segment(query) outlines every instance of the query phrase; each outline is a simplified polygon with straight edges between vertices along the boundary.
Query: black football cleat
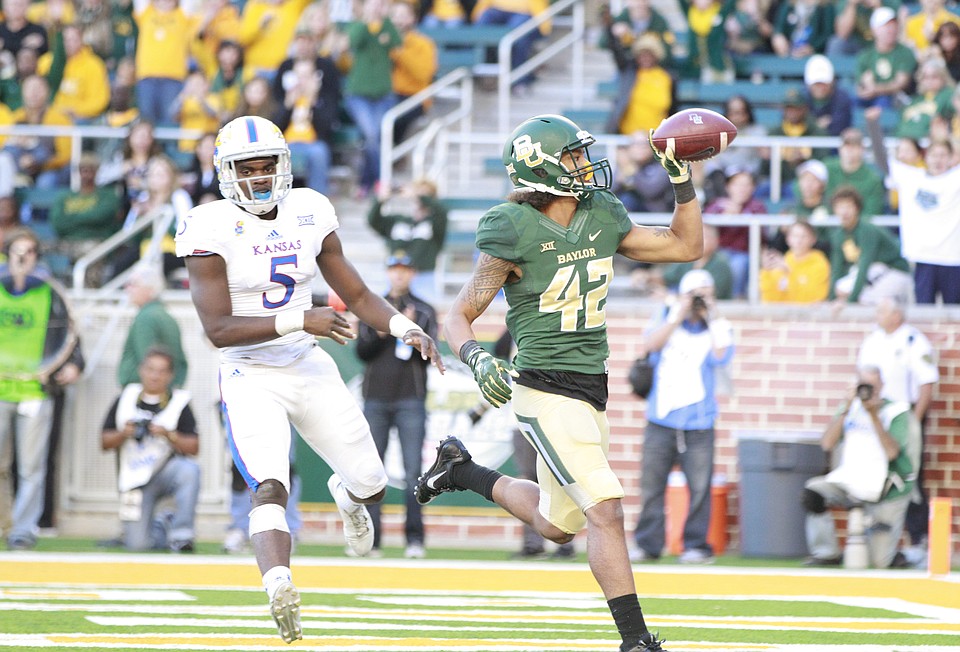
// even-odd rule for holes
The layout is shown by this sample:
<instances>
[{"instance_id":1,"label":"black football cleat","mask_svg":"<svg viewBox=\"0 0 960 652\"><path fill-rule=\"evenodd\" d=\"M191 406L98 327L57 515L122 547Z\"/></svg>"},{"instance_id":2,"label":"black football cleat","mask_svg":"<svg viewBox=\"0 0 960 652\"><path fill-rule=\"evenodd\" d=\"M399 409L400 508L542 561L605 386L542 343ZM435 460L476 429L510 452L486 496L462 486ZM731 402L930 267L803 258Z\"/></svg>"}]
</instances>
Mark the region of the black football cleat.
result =
<instances>
[{"instance_id":1,"label":"black football cleat","mask_svg":"<svg viewBox=\"0 0 960 652\"><path fill-rule=\"evenodd\" d=\"M666 641L663 640L658 640L655 635L649 632L645 632L641 637L641 641L637 645L625 650L621 647L621 652L669 652L660 646Z\"/></svg>"},{"instance_id":2,"label":"black football cleat","mask_svg":"<svg viewBox=\"0 0 960 652\"><path fill-rule=\"evenodd\" d=\"M437 448L437 459L429 469L420 477L414 490L415 496L419 504L425 505L444 492L461 491L464 489L452 483L450 476L451 471L454 466L465 463L471 460L471 456L461 441L455 437L451 436L443 440Z\"/></svg>"}]
</instances>

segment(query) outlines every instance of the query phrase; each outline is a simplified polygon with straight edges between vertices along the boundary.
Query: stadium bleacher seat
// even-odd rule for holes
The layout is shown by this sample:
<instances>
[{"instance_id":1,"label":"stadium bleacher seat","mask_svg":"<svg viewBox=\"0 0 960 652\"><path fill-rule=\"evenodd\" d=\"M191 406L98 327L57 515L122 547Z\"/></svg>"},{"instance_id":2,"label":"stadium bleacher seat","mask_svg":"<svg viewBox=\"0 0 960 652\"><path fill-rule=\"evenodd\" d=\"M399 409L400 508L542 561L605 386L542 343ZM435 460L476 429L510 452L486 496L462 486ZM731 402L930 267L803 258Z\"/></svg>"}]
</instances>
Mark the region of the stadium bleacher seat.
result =
<instances>
[{"instance_id":1,"label":"stadium bleacher seat","mask_svg":"<svg viewBox=\"0 0 960 652\"><path fill-rule=\"evenodd\" d=\"M496 64L485 64L487 48L496 48L500 41L512 28L501 26L488 26L469 25L456 28L421 29L420 32L434 41L437 45L439 69L438 77L460 66L470 66L474 74L491 74L495 69Z\"/></svg>"},{"instance_id":2,"label":"stadium bleacher seat","mask_svg":"<svg viewBox=\"0 0 960 652\"><path fill-rule=\"evenodd\" d=\"M764 76L765 80L782 81L787 81L791 80L802 81L807 58L781 57L775 54L757 53L758 54L742 55L735 57L734 61L737 77L741 79L749 79L754 72L758 71ZM852 55L831 57L836 77L840 80L852 81L855 75L856 65L856 56Z\"/></svg>"},{"instance_id":3,"label":"stadium bleacher seat","mask_svg":"<svg viewBox=\"0 0 960 652\"><path fill-rule=\"evenodd\" d=\"M803 88L803 83L798 81L769 81L759 84L746 80L737 80L729 84L704 84L695 80L681 80L677 85L677 103L684 104L722 103L734 95L742 95L755 106L781 106L789 89L795 89L799 90Z\"/></svg>"},{"instance_id":4,"label":"stadium bleacher seat","mask_svg":"<svg viewBox=\"0 0 960 652\"><path fill-rule=\"evenodd\" d=\"M615 99L618 88L617 79L601 81L597 85L597 97L603 99L607 99L611 100Z\"/></svg>"},{"instance_id":5,"label":"stadium bleacher seat","mask_svg":"<svg viewBox=\"0 0 960 652\"><path fill-rule=\"evenodd\" d=\"M885 134L892 135L899 123L900 119L899 112L892 110L881 111L879 123ZM867 127L865 115L865 109L860 107L855 107L853 114L853 126L858 128L865 133L867 132Z\"/></svg>"},{"instance_id":6,"label":"stadium bleacher seat","mask_svg":"<svg viewBox=\"0 0 960 652\"><path fill-rule=\"evenodd\" d=\"M486 210L497 203L499 200L488 197L442 197L441 202L448 211L461 210ZM502 164L498 162L498 166L502 169Z\"/></svg>"},{"instance_id":7,"label":"stadium bleacher seat","mask_svg":"<svg viewBox=\"0 0 960 652\"><path fill-rule=\"evenodd\" d=\"M451 48L446 48L438 53L438 70L435 77L440 78L452 71L460 67L467 67L473 69L484 62L481 50L470 48L463 49Z\"/></svg>"},{"instance_id":8,"label":"stadium bleacher seat","mask_svg":"<svg viewBox=\"0 0 960 652\"><path fill-rule=\"evenodd\" d=\"M609 116L610 112L610 108L566 108L560 113L576 123L581 128L595 134L603 133L605 124Z\"/></svg>"},{"instance_id":9,"label":"stadium bleacher seat","mask_svg":"<svg viewBox=\"0 0 960 652\"><path fill-rule=\"evenodd\" d=\"M14 195L18 203L22 208L22 212L26 214L28 221L25 225L35 232L41 240L54 240L56 236L48 220L50 209L65 190L47 190L28 187L21 187L16 189Z\"/></svg>"}]
</instances>

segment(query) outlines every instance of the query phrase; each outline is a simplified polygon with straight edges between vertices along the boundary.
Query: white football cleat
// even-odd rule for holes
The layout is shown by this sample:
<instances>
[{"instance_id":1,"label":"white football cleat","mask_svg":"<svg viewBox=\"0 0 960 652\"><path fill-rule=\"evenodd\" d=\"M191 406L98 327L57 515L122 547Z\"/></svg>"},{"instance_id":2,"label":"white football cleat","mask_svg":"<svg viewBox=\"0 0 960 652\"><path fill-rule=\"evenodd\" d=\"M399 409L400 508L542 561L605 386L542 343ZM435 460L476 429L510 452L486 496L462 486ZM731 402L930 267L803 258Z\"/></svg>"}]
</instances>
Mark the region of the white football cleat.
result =
<instances>
[{"instance_id":1,"label":"white football cleat","mask_svg":"<svg viewBox=\"0 0 960 652\"><path fill-rule=\"evenodd\" d=\"M302 631L300 617L300 609L301 601L299 593L295 586L290 582L283 582L275 593L270 606L271 613L277 625L279 633L283 641L289 644L296 640L302 639Z\"/></svg>"},{"instance_id":2,"label":"white football cleat","mask_svg":"<svg viewBox=\"0 0 960 652\"><path fill-rule=\"evenodd\" d=\"M364 505L353 503L350 499L338 476L334 473L328 480L328 488L336 503L342 519L344 536L349 549L353 551L356 556L363 557L368 556L373 547L374 539L374 531L371 518L368 511ZM341 501L350 503L351 507L346 509L341 505ZM338 501L338 492L342 493Z\"/></svg>"}]
</instances>

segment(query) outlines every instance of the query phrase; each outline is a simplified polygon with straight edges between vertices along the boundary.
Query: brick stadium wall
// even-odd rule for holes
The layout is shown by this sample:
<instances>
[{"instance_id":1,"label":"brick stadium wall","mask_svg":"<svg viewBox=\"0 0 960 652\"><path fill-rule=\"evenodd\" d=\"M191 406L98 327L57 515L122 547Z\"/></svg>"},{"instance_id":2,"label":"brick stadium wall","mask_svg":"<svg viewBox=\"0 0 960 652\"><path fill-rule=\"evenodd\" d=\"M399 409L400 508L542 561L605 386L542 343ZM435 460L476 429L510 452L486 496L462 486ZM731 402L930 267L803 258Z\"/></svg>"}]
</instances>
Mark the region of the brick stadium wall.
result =
<instances>
[{"instance_id":1,"label":"brick stadium wall","mask_svg":"<svg viewBox=\"0 0 960 652\"><path fill-rule=\"evenodd\" d=\"M728 484L728 551L739 549L739 474L735 433L740 430L819 431L824 427L852 381L857 350L865 334L874 326L872 309L847 307L837 316L826 307L755 307L729 303L721 309L734 323L737 351L732 370L734 394L722 400L717 429L716 472L725 474ZM914 307L909 320L928 336L938 352L941 380L936 389L928 423L924 457L927 488L930 496L947 496L953 500L952 538L954 551L960 552L960 315L960 311ZM624 504L627 527L633 529L639 510L639 469L646 404L631 395L625 379L628 367L637 354L640 333L646 328L656 305L621 301L607 310L611 349L609 418L611 425L611 460L627 494ZM439 545L519 549L520 529L510 517L443 514L441 506L426 508L429 541ZM504 315L491 311L476 324L479 336L493 339L501 331ZM402 541L401 517L388 512L384 518L386 544ZM327 514L313 514L309 521L319 534L334 536L335 526ZM800 509L799 504L782 505L783 509Z\"/></svg>"}]
</instances>

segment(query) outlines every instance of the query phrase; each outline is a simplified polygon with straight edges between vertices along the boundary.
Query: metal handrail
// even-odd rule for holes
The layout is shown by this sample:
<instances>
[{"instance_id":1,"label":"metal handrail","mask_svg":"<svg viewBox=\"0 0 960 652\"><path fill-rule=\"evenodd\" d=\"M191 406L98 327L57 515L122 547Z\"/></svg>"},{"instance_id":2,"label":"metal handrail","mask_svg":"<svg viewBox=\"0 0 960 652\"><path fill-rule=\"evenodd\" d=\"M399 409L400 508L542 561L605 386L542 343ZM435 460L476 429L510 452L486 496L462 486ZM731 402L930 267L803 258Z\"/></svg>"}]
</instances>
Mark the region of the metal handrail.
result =
<instances>
[{"instance_id":1,"label":"metal handrail","mask_svg":"<svg viewBox=\"0 0 960 652\"><path fill-rule=\"evenodd\" d=\"M769 174L771 191L771 201L775 203L781 201L783 185L780 172L781 150L785 147L804 147L836 150L842 141L836 136L739 136L729 147L733 149L745 147L770 150ZM501 133L473 131L467 134L447 133L443 135L453 147L459 147L461 152L468 154L459 166L456 181L462 186L466 185L470 174L476 174L476 167L468 164L469 161L482 160L483 156L477 157L472 155L472 147L478 145L495 146L498 159L504 138ZM628 146L633 140L632 136L616 134L594 134L597 143L591 147L591 155L597 158L607 157L616 177L617 155L616 148ZM896 147L897 139L893 136L884 138L884 145L889 149ZM869 139L865 138L865 146L870 148ZM446 155L442 152L438 152L438 158Z\"/></svg>"},{"instance_id":2,"label":"metal handrail","mask_svg":"<svg viewBox=\"0 0 960 652\"><path fill-rule=\"evenodd\" d=\"M461 125L461 134L469 133L469 123L472 112L472 104L463 106L459 109L432 121L423 132L415 144L412 156L412 170L415 178L424 176L441 181L438 186L441 190L446 188L446 176L441 173L446 167L446 155L437 155L433 157L433 164L428 172L426 168L427 152L436 139L437 143L433 148L435 152L447 152L448 141L446 128L459 121Z\"/></svg>"},{"instance_id":3,"label":"metal handrail","mask_svg":"<svg viewBox=\"0 0 960 652\"><path fill-rule=\"evenodd\" d=\"M380 182L382 187L390 188L393 180L393 168L395 163L418 146L422 134L417 134L394 146L394 131L397 118L427 100L437 98L443 91L459 83L459 107L454 109L449 115L455 114L457 118L444 122L446 126L458 120L469 119L473 106L473 80L470 70L463 66L450 72L429 86L399 103L386 112L381 122L381 133ZM464 122L460 129L465 133L469 132L469 122Z\"/></svg>"},{"instance_id":4,"label":"metal handrail","mask_svg":"<svg viewBox=\"0 0 960 652\"><path fill-rule=\"evenodd\" d=\"M84 287L86 274L90 266L133 238L150 226L154 227L147 251L141 259L149 262L159 260L161 243L176 214L172 211L160 218L150 214L139 217L130 227L120 230L101 242L75 262L72 274L72 288L76 296L88 293L100 296L110 296L112 292L122 286L133 269L124 270L99 288L89 290Z\"/></svg>"},{"instance_id":5,"label":"metal handrail","mask_svg":"<svg viewBox=\"0 0 960 652\"><path fill-rule=\"evenodd\" d=\"M750 214L720 214L708 213L703 215L703 223L717 226L746 226L749 230L748 301L753 304L759 303L759 281L760 259L763 237L762 231L764 227L789 225L797 220L796 216L788 213ZM448 233L474 233L480 217L484 214L484 210L468 209L457 209L449 212L450 225ZM672 213L643 213L633 212L628 214L633 223L651 226L669 225L673 217ZM886 227L898 227L900 222L899 215L877 215L869 218L871 224ZM834 215L829 215L816 222L817 227L835 227L840 225L840 219ZM438 288L446 285L445 279L437 278Z\"/></svg>"},{"instance_id":6,"label":"metal handrail","mask_svg":"<svg viewBox=\"0 0 960 652\"><path fill-rule=\"evenodd\" d=\"M79 176L78 167L83 148L83 139L112 139L123 140L129 133L131 127L112 127L92 125L62 125L58 126L48 125L9 124L0 126L0 136L71 137L71 188L75 191L79 189ZM182 139L199 139L204 133L198 130L167 127L155 127L154 132L155 139L161 141L174 141Z\"/></svg>"},{"instance_id":7,"label":"metal handrail","mask_svg":"<svg viewBox=\"0 0 960 652\"><path fill-rule=\"evenodd\" d=\"M507 33L501 40L498 47L498 130L502 133L507 133L511 127L510 121L511 88L514 81L550 60L553 56L570 48L572 56L571 82L572 102L575 107L582 105L584 76L583 65L583 49L585 14L583 0L560 0L552 5L545 11ZM517 40L563 12L572 8L572 16L571 31L544 48L513 70L511 63L511 48Z\"/></svg>"}]
</instances>

